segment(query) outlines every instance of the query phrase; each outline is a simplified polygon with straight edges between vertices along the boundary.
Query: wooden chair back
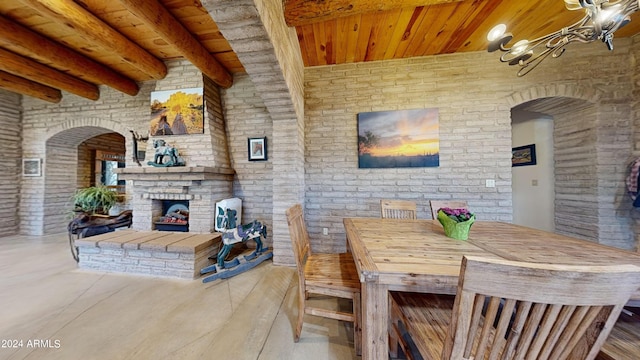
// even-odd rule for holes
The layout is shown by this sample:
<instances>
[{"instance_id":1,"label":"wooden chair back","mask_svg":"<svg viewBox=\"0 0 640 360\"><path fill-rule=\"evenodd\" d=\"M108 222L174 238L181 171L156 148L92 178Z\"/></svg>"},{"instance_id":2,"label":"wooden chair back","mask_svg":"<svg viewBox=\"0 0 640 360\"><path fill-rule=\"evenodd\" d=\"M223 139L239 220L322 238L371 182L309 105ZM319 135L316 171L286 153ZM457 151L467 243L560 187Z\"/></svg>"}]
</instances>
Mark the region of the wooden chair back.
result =
<instances>
[{"instance_id":1,"label":"wooden chair back","mask_svg":"<svg viewBox=\"0 0 640 360\"><path fill-rule=\"evenodd\" d=\"M416 219L417 208L416 203L412 201L400 200L380 200L381 210L381 218L400 219Z\"/></svg>"},{"instance_id":2,"label":"wooden chair back","mask_svg":"<svg viewBox=\"0 0 640 360\"><path fill-rule=\"evenodd\" d=\"M299 281L299 285L304 291L305 285L305 277L304 270L307 260L311 254L310 242L309 237L304 220L302 207L300 204L296 204L287 210L286 213L290 235L292 242L292 248L295 258Z\"/></svg>"},{"instance_id":3,"label":"wooden chair back","mask_svg":"<svg viewBox=\"0 0 640 360\"><path fill-rule=\"evenodd\" d=\"M431 200L430 202L431 212L433 219L437 219L438 210L442 208L461 209L468 209L467 201L445 200Z\"/></svg>"},{"instance_id":4,"label":"wooden chair back","mask_svg":"<svg viewBox=\"0 0 640 360\"><path fill-rule=\"evenodd\" d=\"M293 250L297 268L299 284L298 291L298 313L294 337L294 341L298 342L301 333L305 314L324 317L353 323L355 354L361 354L361 313L360 298L361 286L359 276L351 253L320 253L312 254L309 237L304 220L303 211L301 204L297 204L287 209L286 213ZM314 306L307 301L311 294L322 295L326 297L334 297L352 300L352 311L348 312L320 306Z\"/></svg>"},{"instance_id":5,"label":"wooden chair back","mask_svg":"<svg viewBox=\"0 0 640 360\"><path fill-rule=\"evenodd\" d=\"M490 359L566 359L576 346L588 334L593 343L580 358L594 359L613 327L624 305L640 286L640 267L631 265L611 266L584 266L526 263L474 257L463 258L457 293L441 359L485 359L485 354Z\"/></svg>"}]
</instances>

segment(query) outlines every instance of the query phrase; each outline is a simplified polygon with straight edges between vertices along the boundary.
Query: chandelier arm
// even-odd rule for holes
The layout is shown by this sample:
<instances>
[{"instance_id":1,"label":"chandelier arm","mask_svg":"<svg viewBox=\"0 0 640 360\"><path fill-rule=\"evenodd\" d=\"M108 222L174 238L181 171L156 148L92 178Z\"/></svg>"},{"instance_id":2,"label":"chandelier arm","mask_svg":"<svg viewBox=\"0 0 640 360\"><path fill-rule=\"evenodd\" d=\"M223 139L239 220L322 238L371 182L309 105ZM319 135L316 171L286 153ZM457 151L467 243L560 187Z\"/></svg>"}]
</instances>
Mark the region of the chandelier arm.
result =
<instances>
[{"instance_id":1,"label":"chandelier arm","mask_svg":"<svg viewBox=\"0 0 640 360\"><path fill-rule=\"evenodd\" d=\"M500 56L500 61L513 65L520 65L518 76L524 76L535 68L545 59L551 55L554 58L560 57L565 51L567 45L573 42L588 43L599 40L605 43L609 50L613 50L613 38L615 31L631 21L631 15L640 10L640 0L581 0L579 5L571 3L568 10L577 10L581 7L586 13L580 20L569 26L530 41L526 40L520 40L510 47L505 46L513 37L510 32L498 39L492 35L489 51L500 50L505 53ZM498 29L504 34L506 26L502 24L498 26L491 30Z\"/></svg>"}]
</instances>

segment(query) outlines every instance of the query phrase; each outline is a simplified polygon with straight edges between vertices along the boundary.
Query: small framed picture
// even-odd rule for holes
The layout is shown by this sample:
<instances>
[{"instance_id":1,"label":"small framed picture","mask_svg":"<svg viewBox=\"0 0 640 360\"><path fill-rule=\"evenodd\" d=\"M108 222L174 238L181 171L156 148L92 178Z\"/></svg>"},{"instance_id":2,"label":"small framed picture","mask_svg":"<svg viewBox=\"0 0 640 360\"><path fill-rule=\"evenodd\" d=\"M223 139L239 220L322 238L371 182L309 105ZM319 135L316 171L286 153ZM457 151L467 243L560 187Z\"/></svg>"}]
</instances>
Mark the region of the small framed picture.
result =
<instances>
[{"instance_id":1,"label":"small framed picture","mask_svg":"<svg viewBox=\"0 0 640 360\"><path fill-rule=\"evenodd\" d=\"M536 165L536 151L535 144L517 147L512 148L512 167L523 166Z\"/></svg>"},{"instance_id":2,"label":"small framed picture","mask_svg":"<svg viewBox=\"0 0 640 360\"><path fill-rule=\"evenodd\" d=\"M267 137L262 137L260 138L248 138L248 161L267 161Z\"/></svg>"},{"instance_id":3,"label":"small framed picture","mask_svg":"<svg viewBox=\"0 0 640 360\"><path fill-rule=\"evenodd\" d=\"M23 173L22 171L23 176L41 176L42 174L41 163L42 163L40 158L31 158L27 159L23 159L22 161L23 169Z\"/></svg>"}]
</instances>

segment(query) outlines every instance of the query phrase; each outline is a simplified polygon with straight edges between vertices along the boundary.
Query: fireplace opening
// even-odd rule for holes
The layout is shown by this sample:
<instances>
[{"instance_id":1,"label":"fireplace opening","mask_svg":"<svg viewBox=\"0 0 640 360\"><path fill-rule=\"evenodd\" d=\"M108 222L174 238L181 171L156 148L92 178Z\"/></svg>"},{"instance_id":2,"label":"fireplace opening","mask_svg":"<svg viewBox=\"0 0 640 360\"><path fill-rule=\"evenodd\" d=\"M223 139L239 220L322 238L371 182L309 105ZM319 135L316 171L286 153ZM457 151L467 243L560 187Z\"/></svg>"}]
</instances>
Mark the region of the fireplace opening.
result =
<instances>
[{"instance_id":1,"label":"fireplace opening","mask_svg":"<svg viewBox=\"0 0 640 360\"><path fill-rule=\"evenodd\" d=\"M155 229L159 231L189 232L189 200L162 200L162 215L155 223Z\"/></svg>"}]
</instances>

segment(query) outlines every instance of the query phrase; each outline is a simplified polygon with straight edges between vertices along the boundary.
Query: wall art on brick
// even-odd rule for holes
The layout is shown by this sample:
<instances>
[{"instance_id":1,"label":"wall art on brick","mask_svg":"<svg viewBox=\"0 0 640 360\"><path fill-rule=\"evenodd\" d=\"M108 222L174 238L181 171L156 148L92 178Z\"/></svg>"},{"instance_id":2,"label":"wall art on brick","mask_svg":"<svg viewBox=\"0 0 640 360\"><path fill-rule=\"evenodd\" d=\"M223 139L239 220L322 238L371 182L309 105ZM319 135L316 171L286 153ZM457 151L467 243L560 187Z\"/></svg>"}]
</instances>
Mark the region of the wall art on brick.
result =
<instances>
[{"instance_id":1,"label":"wall art on brick","mask_svg":"<svg viewBox=\"0 0 640 360\"><path fill-rule=\"evenodd\" d=\"M155 91L151 93L151 104L150 135L155 136L196 134L202 134L204 131L204 113L203 88L190 88L183 89L160 91Z\"/></svg>"},{"instance_id":2,"label":"wall art on brick","mask_svg":"<svg viewBox=\"0 0 640 360\"><path fill-rule=\"evenodd\" d=\"M427 109L370 112L359 113L357 117L358 129L358 160L359 168L395 168L418 167L439 167L439 117L437 108L429 108Z\"/></svg>"}]
</instances>

